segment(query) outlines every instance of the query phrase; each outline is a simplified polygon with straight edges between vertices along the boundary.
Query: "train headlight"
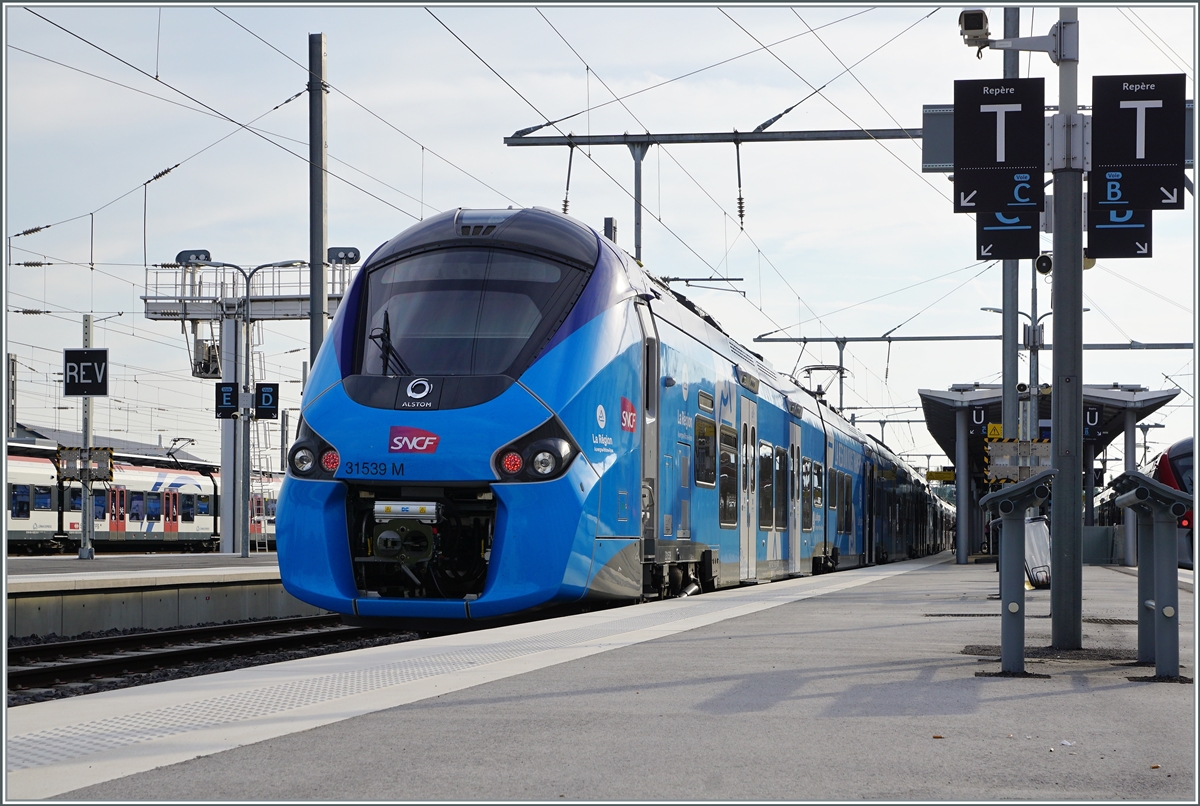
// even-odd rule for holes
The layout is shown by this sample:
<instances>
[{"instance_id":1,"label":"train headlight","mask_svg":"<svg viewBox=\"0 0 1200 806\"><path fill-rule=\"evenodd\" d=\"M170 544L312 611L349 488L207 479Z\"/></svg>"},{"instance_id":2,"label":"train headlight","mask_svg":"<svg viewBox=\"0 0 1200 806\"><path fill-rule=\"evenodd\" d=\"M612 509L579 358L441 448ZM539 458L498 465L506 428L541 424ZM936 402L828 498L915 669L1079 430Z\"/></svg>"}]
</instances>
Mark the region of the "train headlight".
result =
<instances>
[{"instance_id":1,"label":"train headlight","mask_svg":"<svg viewBox=\"0 0 1200 806\"><path fill-rule=\"evenodd\" d=\"M548 451L543 450L537 453L532 457L530 465L534 472L542 476L547 476L552 474L556 469L557 463L557 459L555 455Z\"/></svg>"},{"instance_id":2,"label":"train headlight","mask_svg":"<svg viewBox=\"0 0 1200 806\"><path fill-rule=\"evenodd\" d=\"M299 448L293 453L292 460L293 467L296 472L303 474L310 473L314 468L316 464L316 457L313 451L308 448Z\"/></svg>"},{"instance_id":3,"label":"train headlight","mask_svg":"<svg viewBox=\"0 0 1200 806\"><path fill-rule=\"evenodd\" d=\"M340 463L340 457L336 450L331 449L322 454L321 461L323 469L331 473L337 470Z\"/></svg>"},{"instance_id":4,"label":"train headlight","mask_svg":"<svg viewBox=\"0 0 1200 806\"><path fill-rule=\"evenodd\" d=\"M514 451L510 451L503 456L501 460L501 468L503 472L509 475L516 475L524 468L524 461L519 453Z\"/></svg>"}]
</instances>

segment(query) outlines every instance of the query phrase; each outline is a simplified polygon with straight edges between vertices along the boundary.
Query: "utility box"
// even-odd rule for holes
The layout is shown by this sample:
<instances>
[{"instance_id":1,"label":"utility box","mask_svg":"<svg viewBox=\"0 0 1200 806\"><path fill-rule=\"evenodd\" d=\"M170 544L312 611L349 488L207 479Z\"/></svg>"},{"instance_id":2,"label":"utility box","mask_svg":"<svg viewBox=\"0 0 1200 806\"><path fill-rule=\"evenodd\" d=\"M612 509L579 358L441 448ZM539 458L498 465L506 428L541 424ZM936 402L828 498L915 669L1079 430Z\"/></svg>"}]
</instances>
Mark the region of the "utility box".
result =
<instances>
[{"instance_id":1,"label":"utility box","mask_svg":"<svg viewBox=\"0 0 1200 806\"><path fill-rule=\"evenodd\" d=\"M1116 528L1112 526L1084 526L1082 537L1082 560L1084 564L1093 565L1112 565L1118 561L1117 552Z\"/></svg>"}]
</instances>

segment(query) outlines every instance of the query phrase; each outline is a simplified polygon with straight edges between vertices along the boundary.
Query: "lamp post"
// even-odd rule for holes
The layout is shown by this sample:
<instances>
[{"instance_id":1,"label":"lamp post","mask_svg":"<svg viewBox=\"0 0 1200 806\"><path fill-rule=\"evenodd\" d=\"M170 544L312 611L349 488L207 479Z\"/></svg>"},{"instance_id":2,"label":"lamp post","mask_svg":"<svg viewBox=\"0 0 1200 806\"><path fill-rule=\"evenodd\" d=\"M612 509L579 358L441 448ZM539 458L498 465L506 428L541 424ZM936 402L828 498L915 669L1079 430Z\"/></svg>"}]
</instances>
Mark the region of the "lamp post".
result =
<instances>
[{"instance_id":1,"label":"lamp post","mask_svg":"<svg viewBox=\"0 0 1200 806\"><path fill-rule=\"evenodd\" d=\"M241 557L249 558L249 541L252 512L250 504L250 480L251 468L250 445L250 421L252 417L253 397L253 388L250 384L251 372L251 335L250 290L251 282L256 273L265 268L284 268L306 265L306 261L294 260L275 262L260 265L248 271L235 264L206 260L189 259L177 261L185 265L236 269L243 278L245 283L240 305L242 316L245 346L244 367L239 404L240 409L237 426L241 433L239 441L241 456L240 466L241 472L238 497L235 501L238 514L235 531L240 531ZM235 348L235 365L238 353Z\"/></svg>"},{"instance_id":2,"label":"lamp post","mask_svg":"<svg viewBox=\"0 0 1200 806\"><path fill-rule=\"evenodd\" d=\"M1041 320L1053 315L1053 311L1037 316L1036 320L1027 313L1018 310L1018 314L1030 320L1028 335L1024 340L1024 345L1030 355L1030 375L1029 386L1031 406L1031 431L1037 433L1037 421L1040 417L1037 398L1039 397L1039 372L1038 353L1043 341ZM982 311L1003 314L1003 310L995 307L980 307ZM1081 311L1086 312L1091 308L1083 307Z\"/></svg>"}]
</instances>

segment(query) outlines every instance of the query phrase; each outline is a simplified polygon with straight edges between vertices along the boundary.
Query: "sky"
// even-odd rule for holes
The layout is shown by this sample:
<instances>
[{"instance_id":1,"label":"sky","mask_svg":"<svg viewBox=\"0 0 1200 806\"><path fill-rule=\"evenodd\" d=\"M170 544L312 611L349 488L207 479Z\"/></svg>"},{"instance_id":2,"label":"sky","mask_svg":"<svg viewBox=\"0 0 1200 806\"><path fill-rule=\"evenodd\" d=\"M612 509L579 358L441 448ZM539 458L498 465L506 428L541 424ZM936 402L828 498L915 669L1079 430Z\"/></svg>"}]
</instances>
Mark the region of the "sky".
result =
<instances>
[{"instance_id":1,"label":"sky","mask_svg":"<svg viewBox=\"0 0 1200 806\"><path fill-rule=\"evenodd\" d=\"M190 377L188 343L179 323L148 320L141 299L155 268L185 249L208 249L215 260L247 266L308 256L307 71L308 34L326 35L328 102L328 244L370 251L425 216L457 207L539 206L561 210L601 230L606 216L617 218L619 245L633 252L633 162L624 146L581 147L569 161L566 148L506 147L503 140L518 130L573 115L537 135L748 131L793 105L770 131L922 127L922 105L953 103L953 81L1002 76L1002 53L965 47L956 27L960 7L831 5L511 6L4 6L5 349L17 358L17 421L34 426L79 428L79 404L61 394L62 349L81 346L82 314L96 316L96 345L110 349L110 396L96 402L96 434L151 442L193 439L189 451L215 462L220 456L211 382ZM921 173L921 140L748 143L737 152L728 143L652 147L643 162L643 263L658 276L737 277L736 292L678 287L714 316L735 338L808 386L837 387L835 373L811 367L838 363L835 344L754 343L762 333L838 337L999 334L1001 295L1001 264L974 260L975 218L953 213L947 173ZM921 422L919 389L1001 381L1000 342L851 343L846 349L846 411L918 466L949 464ZM1194 342L1196 299L1196 207L1189 193L1185 211L1155 214L1153 259L1100 261L1084 275L1084 342ZM1079 103L1091 104L1092 75L1186 74L1186 98L1195 97L1196 6L1080 6ZM1172 404L1149 419L1151 453L1195 432L1193 351L1084 351L1084 383L1138 383L1150 389L1183 388ZM281 381L284 407L299 407L302 363L308 359L308 321L271 321L261 325L262 381ZM1046 104L1059 100L1058 70L1043 53L1021 54L1020 77L1044 77ZM1057 6L1020 7L1021 35L1045 35L1057 17ZM1020 262L1020 310L1030 310L1031 261ZM1038 278L1038 313L1050 311L1052 279ZM1003 8L987 6L993 38L1003 34ZM1052 355L1040 354L1042 382L1053 377ZM278 470L278 430L264 438ZM1119 438L1107 456L1121 457Z\"/></svg>"}]
</instances>

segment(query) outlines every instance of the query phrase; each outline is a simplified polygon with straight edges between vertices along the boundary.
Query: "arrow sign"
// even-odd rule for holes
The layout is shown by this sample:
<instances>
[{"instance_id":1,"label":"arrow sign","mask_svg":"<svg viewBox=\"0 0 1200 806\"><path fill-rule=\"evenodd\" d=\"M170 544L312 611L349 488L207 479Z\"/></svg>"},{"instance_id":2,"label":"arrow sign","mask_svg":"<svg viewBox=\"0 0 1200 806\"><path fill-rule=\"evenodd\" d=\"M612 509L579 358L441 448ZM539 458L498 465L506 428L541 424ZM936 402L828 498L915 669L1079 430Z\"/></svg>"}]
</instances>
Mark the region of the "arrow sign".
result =
<instances>
[{"instance_id":1,"label":"arrow sign","mask_svg":"<svg viewBox=\"0 0 1200 806\"><path fill-rule=\"evenodd\" d=\"M955 81L953 157L955 212L1006 213L1011 215L1027 211L1042 211L1044 204L1044 80L1040 78Z\"/></svg>"},{"instance_id":2,"label":"arrow sign","mask_svg":"<svg viewBox=\"0 0 1200 806\"><path fill-rule=\"evenodd\" d=\"M977 259L1015 259L1036 258L1040 254L1039 231L1039 213L1034 210L1019 214L993 213L982 212L977 215L976 226Z\"/></svg>"},{"instance_id":3,"label":"arrow sign","mask_svg":"<svg viewBox=\"0 0 1200 806\"><path fill-rule=\"evenodd\" d=\"M1092 161L1090 176L1093 182L1087 207L1092 213L1112 209L1155 210L1185 208L1179 189L1184 183L1185 135L1186 120L1185 79L1183 74L1097 76L1093 78Z\"/></svg>"},{"instance_id":4,"label":"arrow sign","mask_svg":"<svg viewBox=\"0 0 1200 806\"><path fill-rule=\"evenodd\" d=\"M1093 258L1152 258L1152 213L1148 210L1109 209L1096 212L1089 212L1087 219L1088 244L1084 255Z\"/></svg>"}]
</instances>

